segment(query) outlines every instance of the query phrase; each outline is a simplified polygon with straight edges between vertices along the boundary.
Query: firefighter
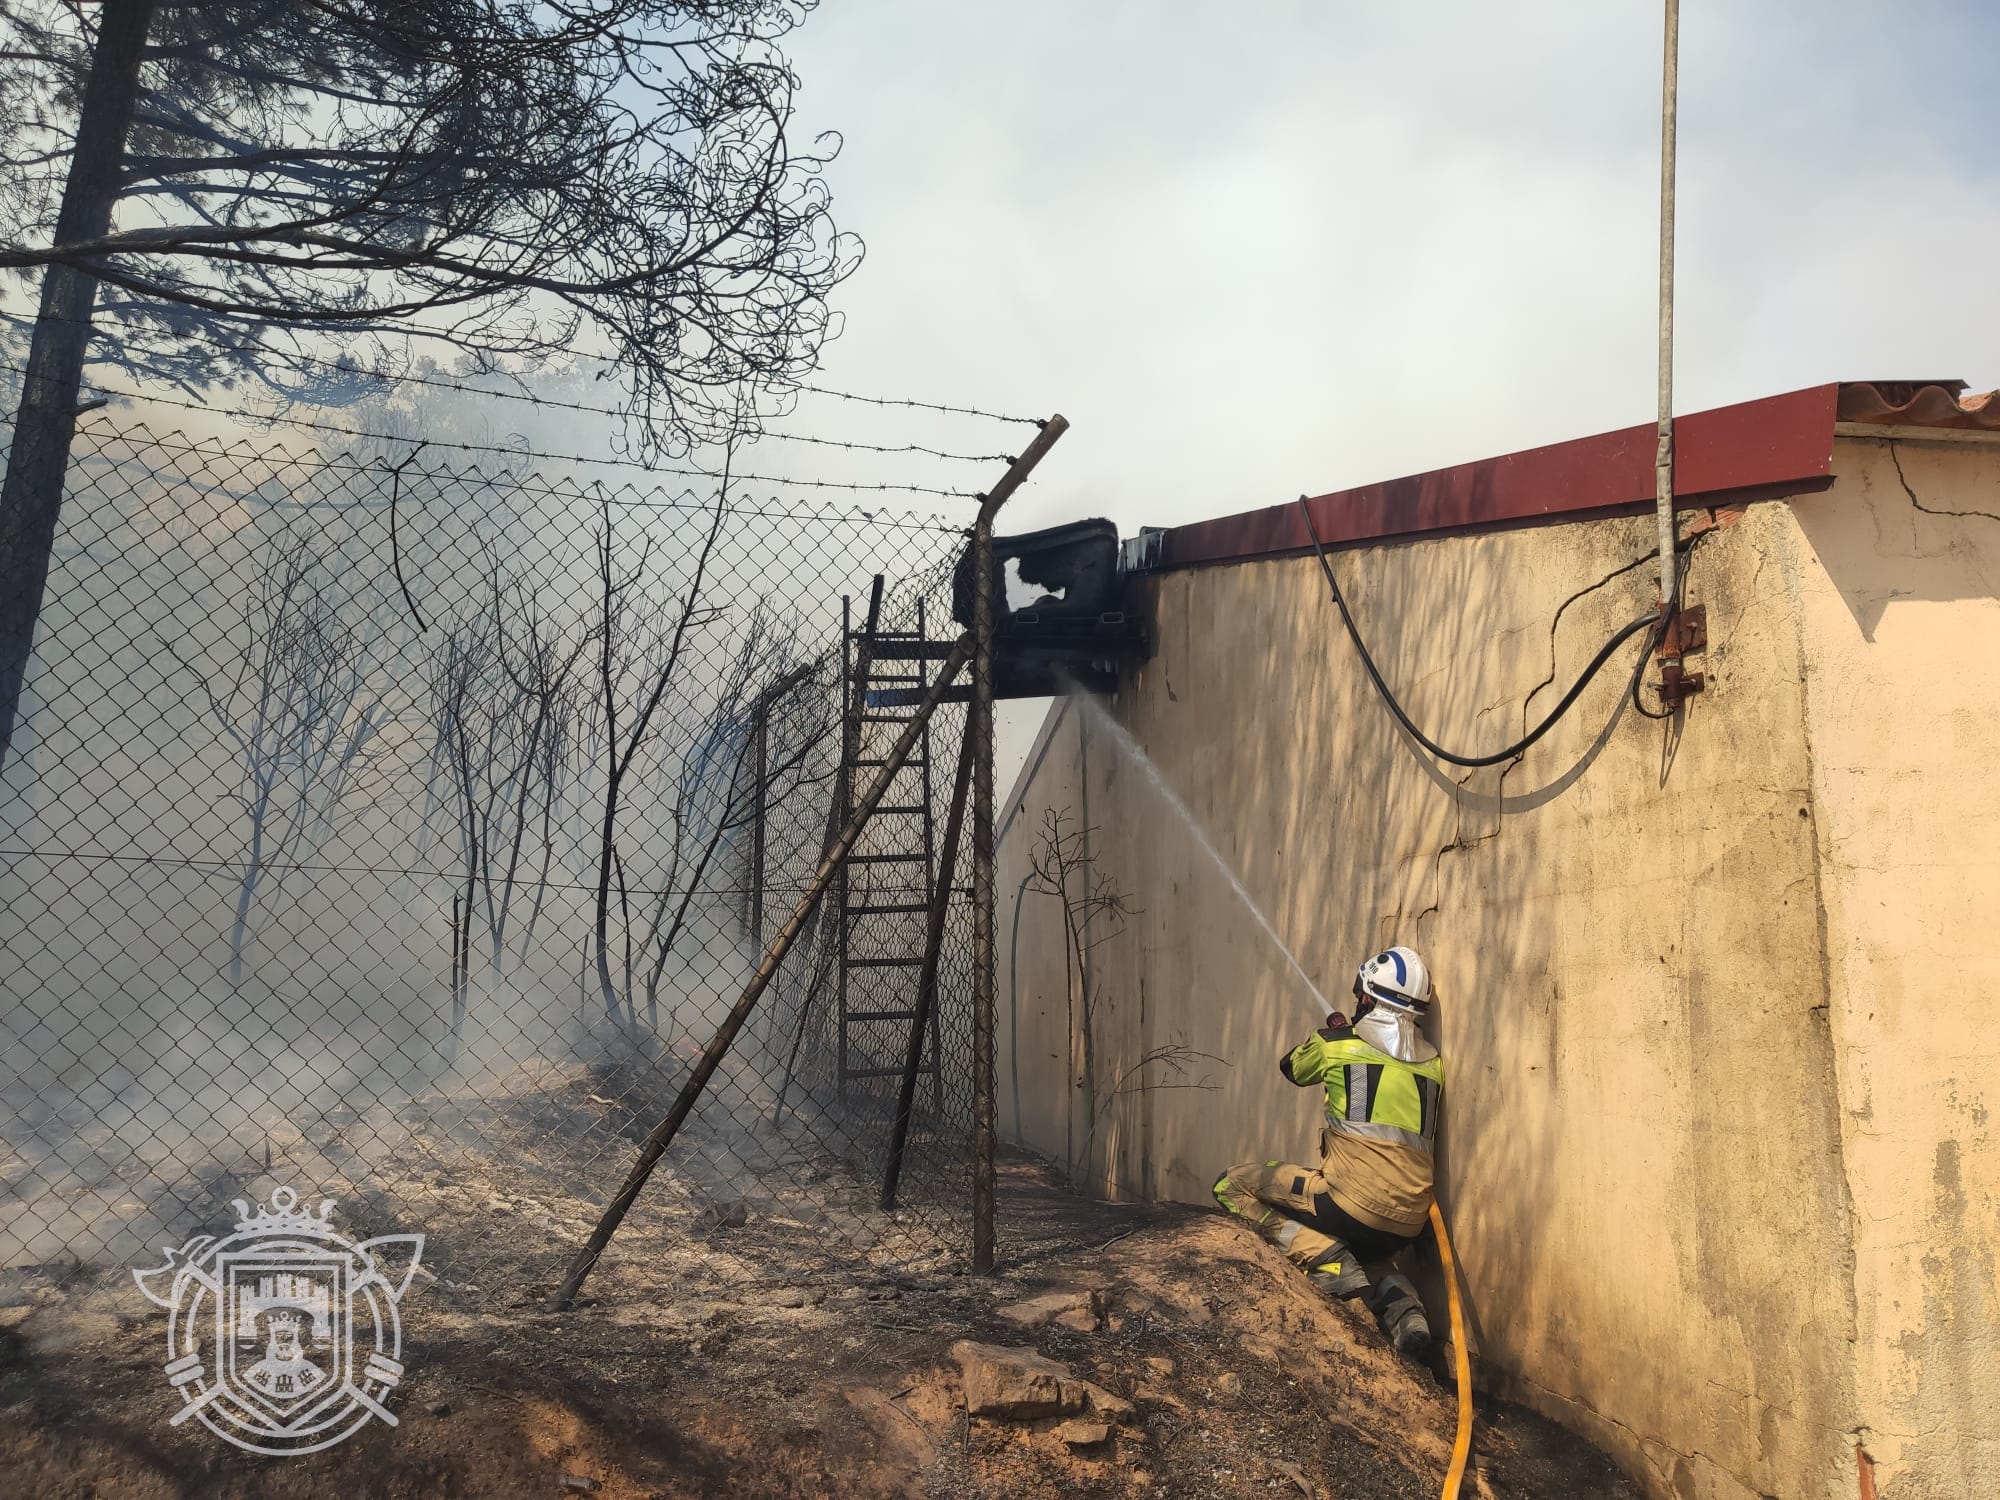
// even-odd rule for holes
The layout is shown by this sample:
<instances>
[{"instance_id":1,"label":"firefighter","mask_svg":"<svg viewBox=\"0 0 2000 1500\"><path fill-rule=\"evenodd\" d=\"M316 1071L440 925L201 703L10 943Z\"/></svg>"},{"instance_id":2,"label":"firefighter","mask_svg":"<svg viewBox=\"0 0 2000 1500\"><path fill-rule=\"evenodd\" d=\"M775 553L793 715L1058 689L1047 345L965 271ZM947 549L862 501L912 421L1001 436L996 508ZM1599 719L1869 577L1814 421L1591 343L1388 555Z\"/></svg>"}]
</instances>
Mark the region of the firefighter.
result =
<instances>
[{"instance_id":1,"label":"firefighter","mask_svg":"<svg viewBox=\"0 0 2000 1500\"><path fill-rule=\"evenodd\" d=\"M1281 1162L1248 1163L1231 1169L1215 1184L1214 1194L1225 1210L1245 1219L1307 1273L1312 1286L1334 1299L1364 1298L1398 1351L1415 1359L1428 1347L1430 1327L1413 1285L1386 1264L1421 1233L1433 1195L1433 1153L1443 1085L1443 1059L1417 1029L1433 998L1427 967L1416 951L1398 945L1361 964L1354 984L1354 1019L1330 1014L1324 1027L1281 1059L1279 1069L1296 1086L1324 1085L1326 1114L1317 1169Z\"/></svg>"}]
</instances>

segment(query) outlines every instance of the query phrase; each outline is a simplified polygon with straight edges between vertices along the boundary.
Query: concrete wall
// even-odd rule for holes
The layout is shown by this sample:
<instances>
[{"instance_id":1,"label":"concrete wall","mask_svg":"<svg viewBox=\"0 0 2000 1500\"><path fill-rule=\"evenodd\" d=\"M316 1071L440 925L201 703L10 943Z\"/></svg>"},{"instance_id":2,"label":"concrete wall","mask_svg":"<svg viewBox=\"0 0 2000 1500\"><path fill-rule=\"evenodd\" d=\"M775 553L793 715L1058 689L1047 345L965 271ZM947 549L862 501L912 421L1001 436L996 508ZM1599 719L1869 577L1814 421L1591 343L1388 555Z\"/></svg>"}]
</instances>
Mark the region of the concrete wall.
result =
<instances>
[{"instance_id":1,"label":"concrete wall","mask_svg":"<svg viewBox=\"0 0 2000 1500\"><path fill-rule=\"evenodd\" d=\"M1801 560L1795 576L1805 651L1808 728L1826 942L1829 1008L1839 1070L1843 1158L1854 1210L1857 1391L1886 1497L2000 1494L2000 1151L1990 1114L2000 1104L1996 900L2000 895L2000 775L1995 768L1995 728L2000 725L2000 448L1962 443L1852 441L1839 445L1839 488L1795 504Z\"/></svg>"},{"instance_id":2,"label":"concrete wall","mask_svg":"<svg viewBox=\"0 0 2000 1500\"><path fill-rule=\"evenodd\" d=\"M1696 553L1690 595L1709 607L1708 690L1679 731L1625 709L1628 650L1524 761L1451 776L1411 755L1373 697L1309 558L1160 575L1148 584L1161 649L1108 706L1209 834L1312 980L1339 1004L1359 958L1393 940L1420 946L1439 975L1436 1033L1449 1067L1440 1168L1485 1378L1588 1433L1664 1496L1853 1495L1857 1436L1880 1458L1884 1497L1995 1492L2000 1469L1991 1439L1996 1159L1978 1076L1981 1011L1996 995L1994 945L1973 916L1996 895L1994 772L1979 760L1995 691L1992 521L1915 514L1878 443L1841 442L1832 492L1753 506ZM1093 707L1068 705L1004 818L1000 881L1002 1127L1106 1193L1199 1201L1232 1161L1312 1151L1318 1102L1277 1076L1276 1057L1315 1024L1321 1006ZM1494 748L1539 719L1609 632L1650 606L1649 521L1635 518L1355 549L1335 562L1383 669L1418 722L1455 748ZM1062 906L1030 869L1049 812L1089 830L1085 878L1111 882L1139 911L1066 964ZM1903 444L1904 469L1936 508L1996 510L1992 447Z\"/></svg>"}]
</instances>

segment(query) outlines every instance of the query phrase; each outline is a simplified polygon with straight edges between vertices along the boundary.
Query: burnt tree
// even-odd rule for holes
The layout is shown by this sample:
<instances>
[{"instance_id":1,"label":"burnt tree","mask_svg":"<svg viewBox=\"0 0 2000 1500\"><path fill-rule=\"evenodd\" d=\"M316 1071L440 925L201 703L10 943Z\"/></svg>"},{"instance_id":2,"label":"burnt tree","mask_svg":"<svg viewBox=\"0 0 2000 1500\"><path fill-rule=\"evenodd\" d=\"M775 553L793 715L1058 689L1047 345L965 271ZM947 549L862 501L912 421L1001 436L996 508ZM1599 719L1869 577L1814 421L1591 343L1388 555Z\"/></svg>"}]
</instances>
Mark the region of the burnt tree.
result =
<instances>
[{"instance_id":1,"label":"burnt tree","mask_svg":"<svg viewBox=\"0 0 2000 1500\"><path fill-rule=\"evenodd\" d=\"M624 377L621 409L643 451L679 450L738 426L744 387L781 386L811 368L830 325L825 294L855 265L859 248L833 229L820 170L833 147L798 146L787 132L796 80L779 46L809 5L753 0L588 0L560 6L495 6L479 0L208 0L107 0L98 6L23 0L0 10L0 266L43 278L17 426L0 501L0 762L5 758L44 586L94 318L116 326L101 356L190 389L258 383L286 397L322 400L357 391L356 373L396 374L429 340L479 370L522 374L576 350L607 356Z\"/></svg>"}]
</instances>

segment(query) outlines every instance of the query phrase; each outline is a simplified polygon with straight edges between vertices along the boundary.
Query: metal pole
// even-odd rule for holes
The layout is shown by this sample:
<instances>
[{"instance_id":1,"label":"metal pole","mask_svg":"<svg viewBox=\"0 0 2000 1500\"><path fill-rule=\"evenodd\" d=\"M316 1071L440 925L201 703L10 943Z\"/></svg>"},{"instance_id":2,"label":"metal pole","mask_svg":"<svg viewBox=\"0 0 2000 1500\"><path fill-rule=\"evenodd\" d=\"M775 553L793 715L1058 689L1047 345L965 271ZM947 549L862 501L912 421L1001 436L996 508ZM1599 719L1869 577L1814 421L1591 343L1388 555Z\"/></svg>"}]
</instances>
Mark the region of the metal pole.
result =
<instances>
[{"instance_id":1,"label":"metal pole","mask_svg":"<svg viewBox=\"0 0 2000 1500\"><path fill-rule=\"evenodd\" d=\"M756 723L755 760L755 804L750 901L750 934L752 941L761 943L763 936L765 889L769 762L768 757L768 725L769 705L768 701L759 707Z\"/></svg>"},{"instance_id":2,"label":"metal pole","mask_svg":"<svg viewBox=\"0 0 2000 1500\"><path fill-rule=\"evenodd\" d=\"M650 1132L635 1164L547 1305L553 1312L567 1309L698 1100L740 1030L806 924L819 897L840 868L955 677L968 659L972 645L969 635L961 637L940 670L939 679L883 759L883 763L791 913L769 945L755 972L706 1049L667 1115Z\"/></svg>"},{"instance_id":3,"label":"metal pole","mask_svg":"<svg viewBox=\"0 0 2000 1500\"><path fill-rule=\"evenodd\" d=\"M894 1208L925 1037L934 1007L943 936L951 894L973 760L973 742L969 733L963 741L946 823L938 880L928 915L926 943L919 980L918 995L893 1124L880 1205L886 1211Z\"/></svg>"},{"instance_id":4,"label":"metal pole","mask_svg":"<svg viewBox=\"0 0 2000 1500\"><path fill-rule=\"evenodd\" d=\"M1665 0L1665 30L1662 97L1658 319L1658 400L1656 460L1656 515L1659 555L1659 595L1663 611L1675 604L1676 582L1675 555L1673 392L1673 338L1675 251L1675 208L1679 0Z\"/></svg>"},{"instance_id":5,"label":"metal pole","mask_svg":"<svg viewBox=\"0 0 2000 1500\"><path fill-rule=\"evenodd\" d=\"M967 724L969 753L973 755L973 1026L974 1058L973 1271L982 1275L993 1270L995 1253L996 1046L994 944L995 925L993 715L993 521L1000 508L1069 427L1065 417L1053 415L982 503L972 537L974 642L971 706Z\"/></svg>"}]
</instances>

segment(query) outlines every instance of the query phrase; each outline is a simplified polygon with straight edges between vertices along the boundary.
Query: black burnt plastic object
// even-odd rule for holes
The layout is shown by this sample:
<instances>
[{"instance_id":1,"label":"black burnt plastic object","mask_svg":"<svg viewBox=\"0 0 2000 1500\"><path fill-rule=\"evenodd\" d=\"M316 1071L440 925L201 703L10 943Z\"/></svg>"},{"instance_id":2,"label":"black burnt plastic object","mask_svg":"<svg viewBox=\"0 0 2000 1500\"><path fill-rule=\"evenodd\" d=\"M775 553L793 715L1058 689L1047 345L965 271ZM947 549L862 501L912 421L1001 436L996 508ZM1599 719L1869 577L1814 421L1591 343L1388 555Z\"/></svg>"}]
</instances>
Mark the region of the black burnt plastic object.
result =
<instances>
[{"instance_id":1,"label":"black burnt plastic object","mask_svg":"<svg viewBox=\"0 0 2000 1500\"><path fill-rule=\"evenodd\" d=\"M995 696L1003 698L1059 695L1079 686L1096 693L1114 689L1120 664L1143 660L1151 651L1145 622L1127 610L1116 524L1106 519L1089 519L1012 537L994 538ZM954 619L969 628L972 614L972 565L969 547L954 572Z\"/></svg>"}]
</instances>

